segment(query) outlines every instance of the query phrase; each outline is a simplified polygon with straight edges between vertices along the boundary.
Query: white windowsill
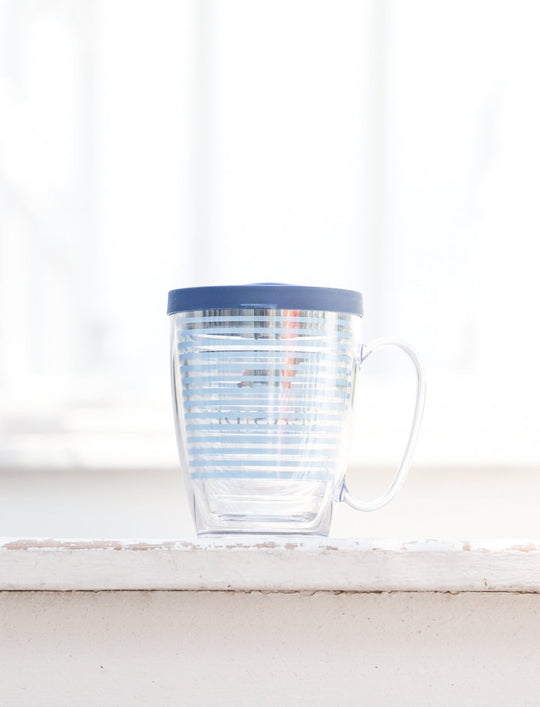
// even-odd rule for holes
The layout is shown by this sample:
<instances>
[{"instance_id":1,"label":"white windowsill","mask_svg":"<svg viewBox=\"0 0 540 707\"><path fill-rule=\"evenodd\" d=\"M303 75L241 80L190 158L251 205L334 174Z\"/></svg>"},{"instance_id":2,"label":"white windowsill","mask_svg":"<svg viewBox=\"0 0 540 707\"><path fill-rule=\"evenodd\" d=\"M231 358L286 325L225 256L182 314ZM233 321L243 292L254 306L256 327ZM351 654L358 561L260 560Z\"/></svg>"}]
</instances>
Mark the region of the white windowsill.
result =
<instances>
[{"instance_id":1,"label":"white windowsill","mask_svg":"<svg viewBox=\"0 0 540 707\"><path fill-rule=\"evenodd\" d=\"M188 590L271 591L276 592L321 591L382 592L397 591L431 591L450 592L475 591L540 592L540 540L505 540L467 541L424 539L290 539L267 536L231 537L197 540L91 540L4 538L0 543L0 590Z\"/></svg>"}]
</instances>

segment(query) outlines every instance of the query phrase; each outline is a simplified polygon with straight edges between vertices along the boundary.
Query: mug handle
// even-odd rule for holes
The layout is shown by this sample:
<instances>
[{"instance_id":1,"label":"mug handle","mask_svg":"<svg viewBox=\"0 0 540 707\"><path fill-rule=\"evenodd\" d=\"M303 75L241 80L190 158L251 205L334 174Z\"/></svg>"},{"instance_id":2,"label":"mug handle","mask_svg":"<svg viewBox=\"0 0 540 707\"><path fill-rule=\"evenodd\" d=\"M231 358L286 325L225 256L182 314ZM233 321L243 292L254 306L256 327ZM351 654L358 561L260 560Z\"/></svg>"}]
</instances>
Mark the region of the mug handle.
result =
<instances>
[{"instance_id":1,"label":"mug handle","mask_svg":"<svg viewBox=\"0 0 540 707\"><path fill-rule=\"evenodd\" d=\"M417 440L424 409L426 389L425 378L422 366L414 350L405 343L389 338L381 338L362 346L359 357L359 370L364 361L375 351L388 347L395 347L403 351L411 360L416 370L417 380L416 400L413 420L406 448L393 480L386 492L372 501L361 501L357 499L350 493L344 480L340 496L340 500L344 501L353 508L360 511L372 511L380 509L390 502L402 485L409 470L411 459Z\"/></svg>"}]
</instances>

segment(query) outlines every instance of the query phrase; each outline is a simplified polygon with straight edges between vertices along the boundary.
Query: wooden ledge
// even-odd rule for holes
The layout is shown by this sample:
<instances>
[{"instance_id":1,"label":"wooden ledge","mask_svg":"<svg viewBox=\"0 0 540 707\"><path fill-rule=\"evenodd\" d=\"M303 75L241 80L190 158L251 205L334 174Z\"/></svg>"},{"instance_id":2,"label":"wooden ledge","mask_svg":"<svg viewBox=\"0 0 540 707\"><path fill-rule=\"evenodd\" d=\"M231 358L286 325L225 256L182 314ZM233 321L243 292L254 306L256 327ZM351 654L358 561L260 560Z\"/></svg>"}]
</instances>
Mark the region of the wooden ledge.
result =
<instances>
[{"instance_id":1,"label":"wooden ledge","mask_svg":"<svg viewBox=\"0 0 540 707\"><path fill-rule=\"evenodd\" d=\"M356 540L328 538L306 539L263 536L231 536L218 539L174 539L158 540L136 539L83 539L5 538L0 540L0 590L16 591L27 590L191 590L266 591L279 592L345 591L358 592L423 591L452 592L477 591L540 592L540 540L515 540L371 539Z\"/></svg>"}]
</instances>

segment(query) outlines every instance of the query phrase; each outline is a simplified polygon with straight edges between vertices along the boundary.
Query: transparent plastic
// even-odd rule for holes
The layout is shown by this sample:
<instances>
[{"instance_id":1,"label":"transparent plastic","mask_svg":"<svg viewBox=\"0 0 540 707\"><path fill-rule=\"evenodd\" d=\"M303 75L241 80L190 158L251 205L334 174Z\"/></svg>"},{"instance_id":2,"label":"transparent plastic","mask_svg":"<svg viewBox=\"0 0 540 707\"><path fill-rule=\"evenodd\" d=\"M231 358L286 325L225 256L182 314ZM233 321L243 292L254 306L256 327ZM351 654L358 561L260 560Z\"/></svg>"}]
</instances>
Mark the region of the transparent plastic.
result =
<instances>
[{"instance_id":1,"label":"transparent plastic","mask_svg":"<svg viewBox=\"0 0 540 707\"><path fill-rule=\"evenodd\" d=\"M197 534L252 533L309 534L328 535L334 501L343 500L362 510L373 510L385 504L393 497L406 475L422 412L424 391L422 371L414 353L404 345L388 340L375 342L370 349L361 345L361 317L335 312L244 308L183 312L171 315L172 388L179 453ZM350 440L356 376L364 359L383 344L403 347L415 364L418 376L417 404L409 444L391 489L376 502L359 502L350 495L345 484L346 459Z\"/></svg>"}]
</instances>

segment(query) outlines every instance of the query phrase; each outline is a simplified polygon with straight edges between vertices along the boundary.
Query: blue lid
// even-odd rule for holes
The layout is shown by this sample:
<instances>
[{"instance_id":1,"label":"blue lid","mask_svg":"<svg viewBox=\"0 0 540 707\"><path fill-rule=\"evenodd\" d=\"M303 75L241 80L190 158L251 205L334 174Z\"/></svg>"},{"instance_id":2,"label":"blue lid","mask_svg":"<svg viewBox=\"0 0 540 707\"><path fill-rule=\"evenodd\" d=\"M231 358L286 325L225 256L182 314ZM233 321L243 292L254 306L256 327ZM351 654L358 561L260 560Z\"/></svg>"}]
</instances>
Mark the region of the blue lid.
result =
<instances>
[{"instance_id":1,"label":"blue lid","mask_svg":"<svg viewBox=\"0 0 540 707\"><path fill-rule=\"evenodd\" d=\"M350 290L332 288L299 286L270 283L261 283L248 285L200 287L177 289L169 292L167 313L170 315L178 312L214 309L233 309L250 308L314 310L348 313L363 316L363 303L361 293Z\"/></svg>"}]
</instances>

